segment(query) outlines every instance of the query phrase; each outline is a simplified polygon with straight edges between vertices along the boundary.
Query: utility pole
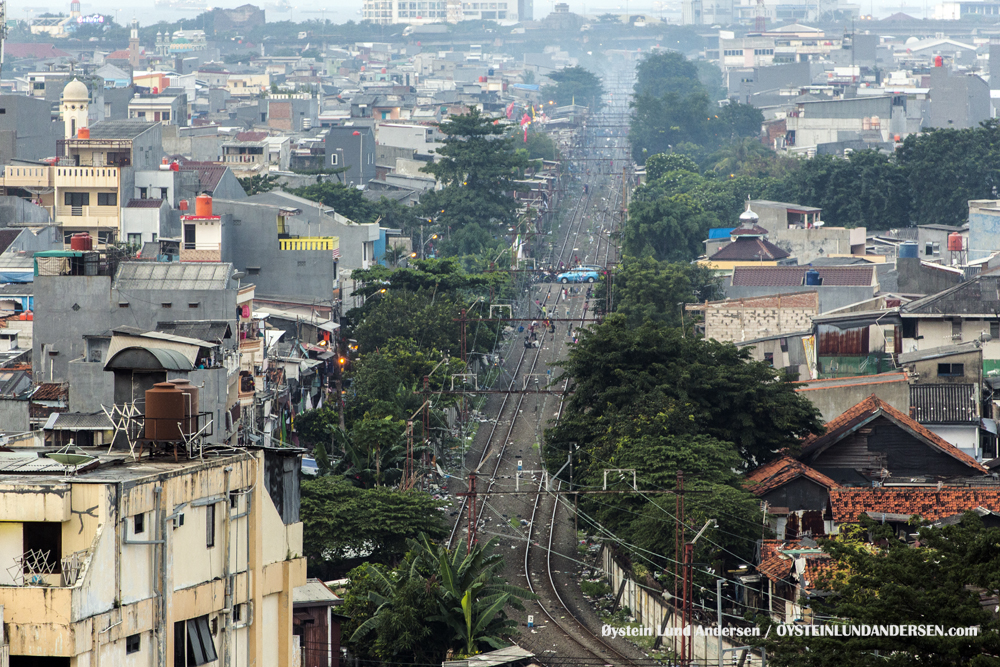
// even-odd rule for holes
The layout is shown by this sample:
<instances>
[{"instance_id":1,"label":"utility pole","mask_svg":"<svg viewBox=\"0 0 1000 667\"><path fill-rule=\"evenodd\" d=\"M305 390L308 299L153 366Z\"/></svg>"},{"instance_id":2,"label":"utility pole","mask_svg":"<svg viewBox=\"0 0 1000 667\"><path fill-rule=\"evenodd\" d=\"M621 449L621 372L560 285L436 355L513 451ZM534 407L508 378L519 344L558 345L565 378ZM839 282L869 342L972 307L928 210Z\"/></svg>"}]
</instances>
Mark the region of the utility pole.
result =
<instances>
[{"instance_id":1,"label":"utility pole","mask_svg":"<svg viewBox=\"0 0 1000 667\"><path fill-rule=\"evenodd\" d=\"M469 499L467 524L468 526L467 555L471 553L472 545L475 540L475 536L477 525L477 516L476 501L477 497L476 486L476 471L470 471L469 476L468 491L464 493L456 493L456 497L466 497Z\"/></svg>"},{"instance_id":2,"label":"utility pole","mask_svg":"<svg viewBox=\"0 0 1000 667\"><path fill-rule=\"evenodd\" d=\"M717 604L717 619L718 641L717 648L718 654L718 667L723 667L723 648L722 629L723 625L722 610L722 589L724 581L720 575L716 582Z\"/></svg>"}]
</instances>

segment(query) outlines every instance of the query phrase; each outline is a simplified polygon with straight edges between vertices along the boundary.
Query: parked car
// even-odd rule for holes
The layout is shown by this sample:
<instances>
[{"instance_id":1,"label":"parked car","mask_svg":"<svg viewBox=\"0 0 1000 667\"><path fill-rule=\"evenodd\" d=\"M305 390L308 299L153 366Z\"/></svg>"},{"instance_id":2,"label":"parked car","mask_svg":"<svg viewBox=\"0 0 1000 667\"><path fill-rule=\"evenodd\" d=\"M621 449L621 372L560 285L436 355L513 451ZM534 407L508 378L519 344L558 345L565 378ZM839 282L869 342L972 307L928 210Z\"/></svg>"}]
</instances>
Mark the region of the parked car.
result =
<instances>
[{"instance_id":1,"label":"parked car","mask_svg":"<svg viewBox=\"0 0 1000 667\"><path fill-rule=\"evenodd\" d=\"M593 283L600 279L599 272L592 270L572 270L559 274L556 278L558 282L563 283L583 283L581 282Z\"/></svg>"}]
</instances>

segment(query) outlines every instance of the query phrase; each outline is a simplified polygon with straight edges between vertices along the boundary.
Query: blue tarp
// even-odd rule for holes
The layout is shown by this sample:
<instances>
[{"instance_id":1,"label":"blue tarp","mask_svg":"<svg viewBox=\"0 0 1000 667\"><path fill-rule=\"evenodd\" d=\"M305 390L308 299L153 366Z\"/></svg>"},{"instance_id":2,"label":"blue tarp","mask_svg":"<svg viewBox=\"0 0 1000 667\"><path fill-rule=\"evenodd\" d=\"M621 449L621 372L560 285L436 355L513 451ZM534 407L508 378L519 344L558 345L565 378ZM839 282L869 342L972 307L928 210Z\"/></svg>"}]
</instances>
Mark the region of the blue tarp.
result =
<instances>
[{"instance_id":1,"label":"blue tarp","mask_svg":"<svg viewBox=\"0 0 1000 667\"><path fill-rule=\"evenodd\" d=\"M7 271L0 271L0 283L32 283L34 275L33 270L21 271L9 270Z\"/></svg>"},{"instance_id":2,"label":"blue tarp","mask_svg":"<svg viewBox=\"0 0 1000 667\"><path fill-rule=\"evenodd\" d=\"M729 238L732 231L736 228L713 228L709 230L709 239L720 239Z\"/></svg>"}]
</instances>

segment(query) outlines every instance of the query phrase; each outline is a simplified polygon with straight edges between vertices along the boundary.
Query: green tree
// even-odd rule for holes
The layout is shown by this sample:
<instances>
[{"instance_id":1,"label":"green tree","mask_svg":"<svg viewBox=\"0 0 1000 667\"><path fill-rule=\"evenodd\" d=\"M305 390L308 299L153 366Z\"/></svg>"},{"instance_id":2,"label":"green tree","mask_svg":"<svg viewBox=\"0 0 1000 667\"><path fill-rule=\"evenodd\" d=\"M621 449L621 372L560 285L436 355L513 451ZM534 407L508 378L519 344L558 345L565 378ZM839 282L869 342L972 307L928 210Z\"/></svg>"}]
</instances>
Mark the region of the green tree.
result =
<instances>
[{"instance_id":1,"label":"green tree","mask_svg":"<svg viewBox=\"0 0 1000 667\"><path fill-rule=\"evenodd\" d=\"M767 642L769 663L782 667L875 666L961 665L1000 666L1000 626L992 603L985 607L980 600L980 589L990 595L1000 588L1000 528L985 528L979 516L969 511L958 525L918 528L920 546L916 548L897 538L891 527L862 516L859 530L844 530L838 538L819 540L822 547L831 557L835 565L815 583L827 593L807 601L815 614L829 624L876 625L936 625L945 628L979 626L977 637L859 637L841 638L819 637L789 637Z\"/></svg>"},{"instance_id":2,"label":"green tree","mask_svg":"<svg viewBox=\"0 0 1000 667\"><path fill-rule=\"evenodd\" d=\"M647 55L636 67L636 82L634 86L634 96L647 96L659 98L671 93L685 96L695 93L705 93L705 88L700 80L698 68L679 51L662 51Z\"/></svg>"},{"instance_id":3,"label":"green tree","mask_svg":"<svg viewBox=\"0 0 1000 667\"><path fill-rule=\"evenodd\" d=\"M695 174L699 174L700 170L696 162L687 156L673 153L659 153L654 155L649 156L645 162L647 181L652 182L656 181L669 172L676 171L686 171Z\"/></svg>"},{"instance_id":4,"label":"green tree","mask_svg":"<svg viewBox=\"0 0 1000 667\"><path fill-rule=\"evenodd\" d=\"M462 539L452 551L431 542L425 535L416 540L410 540L411 549L426 568L434 571L440 583L438 594L439 617L452 632L452 646L459 648L459 657L469 657L488 649L499 649L506 645L503 638L514 633L517 625L505 612L506 606L524 612L522 600L537 598L530 591L510 585L504 577L505 560L502 554L496 552L498 538L494 538L485 544L474 544L467 554Z\"/></svg>"},{"instance_id":5,"label":"green tree","mask_svg":"<svg viewBox=\"0 0 1000 667\"><path fill-rule=\"evenodd\" d=\"M301 516L303 523L303 550L312 576L334 577L342 574L345 567L362 559L375 563L394 564L402 558L407 549L406 540L424 533L436 539L446 536L448 530L440 508L444 505L423 492L403 491L386 487L359 488L340 476L332 475L302 480Z\"/></svg>"},{"instance_id":6,"label":"green tree","mask_svg":"<svg viewBox=\"0 0 1000 667\"><path fill-rule=\"evenodd\" d=\"M253 176L237 179L248 196L271 191L278 185L276 177L268 175L253 175Z\"/></svg>"},{"instance_id":7,"label":"green tree","mask_svg":"<svg viewBox=\"0 0 1000 667\"><path fill-rule=\"evenodd\" d=\"M376 208L373 204L364 198L360 190L340 183L332 182L323 182L289 190L294 195L319 202L355 222L362 223L374 222L377 216Z\"/></svg>"},{"instance_id":8,"label":"green tree","mask_svg":"<svg viewBox=\"0 0 1000 667\"><path fill-rule=\"evenodd\" d=\"M623 235L623 252L634 257L652 257L658 260L677 261L689 261L704 253L703 242L710 228L719 226L717 217L703 210L700 204L689 196L681 194L650 201L633 201Z\"/></svg>"},{"instance_id":9,"label":"green tree","mask_svg":"<svg viewBox=\"0 0 1000 667\"><path fill-rule=\"evenodd\" d=\"M580 66L575 66L548 73L548 77L555 85L545 86L540 90L543 104L552 101L561 106L577 104L589 107L593 112L601 108L604 91L601 80L598 76Z\"/></svg>"},{"instance_id":10,"label":"green tree","mask_svg":"<svg viewBox=\"0 0 1000 667\"><path fill-rule=\"evenodd\" d=\"M528 131L526 147L528 151L528 155L531 160L557 160L557 151L555 143L547 134L540 132Z\"/></svg>"},{"instance_id":11,"label":"green tree","mask_svg":"<svg viewBox=\"0 0 1000 667\"><path fill-rule=\"evenodd\" d=\"M612 313L599 325L582 331L580 339L561 366L574 385L563 420L550 433L555 452L550 455L550 464L565 461L567 442L585 443L594 437L591 429L601 429L603 419L645 403L651 406L675 405L673 422L679 433L698 433L732 444L748 467L772 459L780 448L796 449L801 438L822 428L817 410L807 399L794 392L793 377L764 363L751 360L750 351L725 343L682 335L680 330L649 321L635 327L624 314Z\"/></svg>"},{"instance_id":12,"label":"green tree","mask_svg":"<svg viewBox=\"0 0 1000 667\"><path fill-rule=\"evenodd\" d=\"M662 322L671 326L681 326L681 303L690 303L721 298L720 281L708 269L689 263L672 263L656 260L650 257L635 259L627 257L615 275L614 286L614 297L615 311L624 315L632 326L638 326L647 321ZM687 317L687 325L691 324L691 318Z\"/></svg>"},{"instance_id":13,"label":"green tree","mask_svg":"<svg viewBox=\"0 0 1000 667\"><path fill-rule=\"evenodd\" d=\"M440 124L440 130L447 135L437 153L441 159L426 165L421 171L432 174L444 187L440 190L432 190L422 195L420 209L424 217L433 218L445 229L454 232L471 223L506 226L514 223L517 205L510 193L515 189L514 181L527 165L527 156L515 150L514 140L504 127L472 107L469 113L451 117Z\"/></svg>"}]
</instances>

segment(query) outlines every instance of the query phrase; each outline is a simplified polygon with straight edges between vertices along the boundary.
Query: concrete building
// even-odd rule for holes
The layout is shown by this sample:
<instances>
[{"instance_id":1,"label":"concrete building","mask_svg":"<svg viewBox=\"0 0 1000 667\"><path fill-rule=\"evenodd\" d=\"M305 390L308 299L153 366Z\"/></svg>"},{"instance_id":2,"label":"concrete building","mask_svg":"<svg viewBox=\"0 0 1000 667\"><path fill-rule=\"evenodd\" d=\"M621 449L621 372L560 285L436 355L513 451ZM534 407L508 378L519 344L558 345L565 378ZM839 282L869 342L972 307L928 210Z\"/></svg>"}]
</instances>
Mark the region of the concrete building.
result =
<instances>
[{"instance_id":1,"label":"concrete building","mask_svg":"<svg viewBox=\"0 0 1000 667\"><path fill-rule=\"evenodd\" d=\"M1000 249L1000 200L969 200L968 261L986 259Z\"/></svg>"},{"instance_id":2,"label":"concrete building","mask_svg":"<svg viewBox=\"0 0 1000 667\"><path fill-rule=\"evenodd\" d=\"M327 161L327 166L338 168L349 167L343 175L344 181L358 185L364 185L376 177L376 163L375 154L376 148L375 135L371 126L361 125L349 125L329 128L325 141Z\"/></svg>"},{"instance_id":3,"label":"concrete building","mask_svg":"<svg viewBox=\"0 0 1000 667\"><path fill-rule=\"evenodd\" d=\"M817 292L811 291L727 300L688 305L685 310L702 312L706 338L727 342L743 343L750 340L805 331L811 328L812 318L819 313L819 300ZM774 358L769 360L774 365Z\"/></svg>"},{"instance_id":4,"label":"concrete building","mask_svg":"<svg viewBox=\"0 0 1000 667\"><path fill-rule=\"evenodd\" d=\"M34 281L34 314L33 369L37 380L67 381L70 360L87 358L87 346L83 336L101 334L124 325L147 331L155 330L161 320L229 320L234 318L237 301L237 282L231 278L234 270L231 264L190 264L147 262L126 262L117 267L101 262L95 276L74 272L79 253L65 253L39 265Z\"/></svg>"},{"instance_id":5,"label":"concrete building","mask_svg":"<svg viewBox=\"0 0 1000 667\"><path fill-rule=\"evenodd\" d=\"M65 467L32 448L3 454L0 463L0 520L0 558L11 560L0 572L6 646L12 664L77 665L116 664L155 665L208 663L231 666L293 664L293 590L306 582L298 495L300 456L297 451L248 448L237 453L225 453L176 462L165 456L136 462L128 453L87 452L92 461L71 477L63 476Z\"/></svg>"},{"instance_id":6,"label":"concrete building","mask_svg":"<svg viewBox=\"0 0 1000 667\"><path fill-rule=\"evenodd\" d=\"M964 129L978 127L980 122L987 120L991 117L991 108L989 86L983 79L973 74L965 75L953 74L944 67L931 67L929 116L924 120L924 127L931 128Z\"/></svg>"},{"instance_id":7,"label":"concrete building","mask_svg":"<svg viewBox=\"0 0 1000 667\"><path fill-rule=\"evenodd\" d=\"M7 164L13 159L36 161L55 156L58 140L64 138L64 126L62 121L52 119L50 105L43 100L21 95L0 95L0 153Z\"/></svg>"},{"instance_id":8,"label":"concrete building","mask_svg":"<svg viewBox=\"0 0 1000 667\"><path fill-rule=\"evenodd\" d=\"M87 128L86 136L60 140L58 144L62 157L57 165L9 166L4 170L3 187L32 193L34 199L49 211L53 221L62 227L67 241L73 233L87 232L101 244L113 242L120 234L120 203L131 199L136 171L154 169L159 165L161 152L160 124L137 121L104 121Z\"/></svg>"},{"instance_id":9,"label":"concrete building","mask_svg":"<svg viewBox=\"0 0 1000 667\"><path fill-rule=\"evenodd\" d=\"M887 143L896 135L906 131L906 95L884 95L853 98L798 102L787 115L784 145L788 150L807 153L811 150L821 150L822 145L849 142Z\"/></svg>"},{"instance_id":10,"label":"concrete building","mask_svg":"<svg viewBox=\"0 0 1000 667\"><path fill-rule=\"evenodd\" d=\"M164 95L146 96L134 98L128 104L128 118L161 123L165 125L175 125L179 127L184 127L188 125L188 103L186 94Z\"/></svg>"}]
</instances>

